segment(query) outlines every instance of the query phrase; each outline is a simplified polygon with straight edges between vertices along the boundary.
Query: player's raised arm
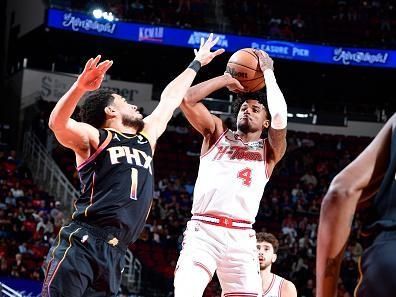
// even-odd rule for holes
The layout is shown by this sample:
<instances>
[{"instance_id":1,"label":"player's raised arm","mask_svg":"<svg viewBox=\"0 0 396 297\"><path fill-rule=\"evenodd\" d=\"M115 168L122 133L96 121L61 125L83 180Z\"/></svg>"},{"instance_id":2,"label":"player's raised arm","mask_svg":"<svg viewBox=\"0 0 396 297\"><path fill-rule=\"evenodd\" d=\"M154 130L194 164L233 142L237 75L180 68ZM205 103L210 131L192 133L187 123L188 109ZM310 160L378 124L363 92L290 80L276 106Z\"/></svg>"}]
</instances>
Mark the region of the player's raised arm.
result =
<instances>
[{"instance_id":1,"label":"player's raised arm","mask_svg":"<svg viewBox=\"0 0 396 297\"><path fill-rule=\"evenodd\" d=\"M96 149L99 139L99 134L98 130L89 124L78 122L72 119L71 116L80 100L87 91L92 91L99 88L106 72L111 66L113 62L108 60L98 64L101 57L99 54L96 58L92 58L88 60L83 71L79 76L77 80L68 91L57 103L51 113L49 120L49 126L54 132L56 137L61 144L72 149L84 159L84 155L89 156L90 147Z\"/></svg>"},{"instance_id":2,"label":"player's raised arm","mask_svg":"<svg viewBox=\"0 0 396 297\"><path fill-rule=\"evenodd\" d=\"M271 124L268 133L270 148L270 161L273 167L283 156L286 150L286 137L287 115L287 105L282 92L279 87L274 74L273 60L265 52L258 50L253 50L259 58L259 63L265 79L267 92L267 101L269 112L271 116Z\"/></svg>"},{"instance_id":3,"label":"player's raised arm","mask_svg":"<svg viewBox=\"0 0 396 297\"><path fill-rule=\"evenodd\" d=\"M159 105L155 109L152 114L145 118L145 126L144 130L148 136L151 143L154 144L158 138L165 130L167 124L171 118L175 110L181 103L187 91L191 85L199 69L211 62L213 58L224 52L224 49L219 49L211 53L211 48L217 43L218 37L214 39L211 33L206 41L201 40L201 47L196 53L195 58L188 68L182 72L179 76L169 83L162 93Z\"/></svg>"},{"instance_id":4,"label":"player's raised arm","mask_svg":"<svg viewBox=\"0 0 396 297\"><path fill-rule=\"evenodd\" d=\"M316 270L317 297L332 297L336 296L337 285L343 254L351 229L351 225L357 205L358 203L370 198L378 191L382 179L389 163L392 129L396 129L396 113L385 125L366 149L350 164L335 177L331 184L329 189L322 202L318 232Z\"/></svg>"},{"instance_id":5,"label":"player's raised arm","mask_svg":"<svg viewBox=\"0 0 396 297\"><path fill-rule=\"evenodd\" d=\"M187 119L193 127L205 137L212 136L213 134L216 139L224 130L222 120L216 116L211 114L209 111L201 101L213 92L225 87L232 91L243 91L243 87L238 80L232 77L229 73L225 73L225 74L208 80L198 84L189 88L180 107Z\"/></svg>"}]
</instances>

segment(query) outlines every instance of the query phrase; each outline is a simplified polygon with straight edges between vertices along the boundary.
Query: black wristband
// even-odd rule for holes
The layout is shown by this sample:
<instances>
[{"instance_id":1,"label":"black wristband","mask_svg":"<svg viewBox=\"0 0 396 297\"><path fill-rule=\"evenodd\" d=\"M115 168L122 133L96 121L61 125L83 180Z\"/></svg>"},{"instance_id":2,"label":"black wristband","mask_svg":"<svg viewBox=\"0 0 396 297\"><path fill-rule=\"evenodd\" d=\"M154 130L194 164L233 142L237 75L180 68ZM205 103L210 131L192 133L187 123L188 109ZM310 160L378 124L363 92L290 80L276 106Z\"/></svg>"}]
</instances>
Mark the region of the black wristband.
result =
<instances>
[{"instance_id":1,"label":"black wristband","mask_svg":"<svg viewBox=\"0 0 396 297\"><path fill-rule=\"evenodd\" d=\"M194 60L189 64L188 68L189 68L193 69L196 73L200 70L201 66L201 64L198 60Z\"/></svg>"}]
</instances>

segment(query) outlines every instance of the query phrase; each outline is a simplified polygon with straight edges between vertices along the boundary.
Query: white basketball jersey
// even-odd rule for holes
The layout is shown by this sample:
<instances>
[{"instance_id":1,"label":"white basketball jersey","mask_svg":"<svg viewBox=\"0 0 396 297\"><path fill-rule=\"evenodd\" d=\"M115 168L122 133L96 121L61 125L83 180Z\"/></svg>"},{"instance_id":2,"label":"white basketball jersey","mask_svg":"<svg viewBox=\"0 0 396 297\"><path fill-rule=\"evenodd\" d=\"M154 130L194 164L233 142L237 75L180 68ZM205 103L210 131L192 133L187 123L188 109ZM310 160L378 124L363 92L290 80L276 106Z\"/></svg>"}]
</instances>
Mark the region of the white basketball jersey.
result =
<instances>
[{"instance_id":1,"label":"white basketball jersey","mask_svg":"<svg viewBox=\"0 0 396 297\"><path fill-rule=\"evenodd\" d=\"M265 291L264 292L262 296L265 297L280 297L281 295L281 289L285 279L275 274L273 274L272 280L268 288L264 288Z\"/></svg>"},{"instance_id":2,"label":"white basketball jersey","mask_svg":"<svg viewBox=\"0 0 396 297\"><path fill-rule=\"evenodd\" d=\"M198 177L195 186L192 210L192 214L211 214L249 221L253 223L256 217L265 186L269 179L266 161L265 160L265 140L260 140L248 143L244 143L238 135L230 130L226 130L209 150L207 153L201 156Z\"/></svg>"}]
</instances>

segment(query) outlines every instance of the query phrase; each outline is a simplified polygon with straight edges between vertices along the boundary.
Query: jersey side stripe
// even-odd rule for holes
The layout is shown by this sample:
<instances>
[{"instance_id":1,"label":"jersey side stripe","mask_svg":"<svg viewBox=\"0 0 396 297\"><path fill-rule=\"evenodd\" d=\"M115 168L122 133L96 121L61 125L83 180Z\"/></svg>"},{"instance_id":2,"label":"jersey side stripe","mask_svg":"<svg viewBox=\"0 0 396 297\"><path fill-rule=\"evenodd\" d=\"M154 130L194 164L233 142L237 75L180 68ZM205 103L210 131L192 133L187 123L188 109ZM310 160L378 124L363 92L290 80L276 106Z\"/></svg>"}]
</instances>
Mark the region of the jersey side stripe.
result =
<instances>
[{"instance_id":1,"label":"jersey side stripe","mask_svg":"<svg viewBox=\"0 0 396 297\"><path fill-rule=\"evenodd\" d=\"M361 256L360 256L358 261L358 265L359 277L358 283L355 288L353 296L356 297L357 297L357 294L360 287L362 283L363 279L363 274L361 264Z\"/></svg>"},{"instance_id":2,"label":"jersey side stripe","mask_svg":"<svg viewBox=\"0 0 396 297\"><path fill-rule=\"evenodd\" d=\"M278 297L281 297L281 293L283 285L285 280L283 279L282 279L279 286Z\"/></svg>"},{"instance_id":3,"label":"jersey side stripe","mask_svg":"<svg viewBox=\"0 0 396 297\"><path fill-rule=\"evenodd\" d=\"M92 180L92 185L90 199L90 205L86 207L86 210L85 208L84 212L86 218L88 214L88 209L92 206L93 202L93 198L95 185L95 172L94 172Z\"/></svg>"},{"instance_id":4,"label":"jersey side stripe","mask_svg":"<svg viewBox=\"0 0 396 297\"><path fill-rule=\"evenodd\" d=\"M110 142L112 139L112 133L108 131L107 130L108 134L105 140L91 156L78 166L77 165L77 170L79 171L89 163L95 159L103 150Z\"/></svg>"},{"instance_id":5,"label":"jersey side stripe","mask_svg":"<svg viewBox=\"0 0 396 297\"><path fill-rule=\"evenodd\" d=\"M79 231L80 231L81 228L78 228L69 235L69 245L67 249L66 249L64 254L62 258L59 263L58 263L50 280L49 279L48 288L48 296L52 296L50 294L50 288L51 284L57 273L68 252L72 246L72 236Z\"/></svg>"}]
</instances>

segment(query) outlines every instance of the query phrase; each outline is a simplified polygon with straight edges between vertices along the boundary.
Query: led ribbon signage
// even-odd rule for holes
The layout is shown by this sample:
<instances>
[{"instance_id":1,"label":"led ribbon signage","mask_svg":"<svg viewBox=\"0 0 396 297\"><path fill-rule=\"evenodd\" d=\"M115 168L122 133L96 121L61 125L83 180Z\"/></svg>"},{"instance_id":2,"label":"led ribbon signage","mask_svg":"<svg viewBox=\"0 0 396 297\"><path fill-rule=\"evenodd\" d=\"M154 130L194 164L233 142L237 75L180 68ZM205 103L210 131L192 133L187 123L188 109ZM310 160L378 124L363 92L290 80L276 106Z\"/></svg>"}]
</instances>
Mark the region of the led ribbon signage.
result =
<instances>
[{"instance_id":1,"label":"led ribbon signage","mask_svg":"<svg viewBox=\"0 0 396 297\"><path fill-rule=\"evenodd\" d=\"M373 67L396 68L396 50L386 50L358 48L327 46L294 42L272 40L254 37L250 37L227 34L216 34L221 37L217 46L223 48L229 52L234 52L245 47L259 48L267 52L272 56L277 58L320 63ZM47 24L49 27L83 33L131 41L195 48L199 47L201 37L207 37L209 33L198 31L145 24L116 21L110 21L103 19L96 19L92 16L86 14L55 9L49 9L48 12Z\"/></svg>"}]
</instances>

